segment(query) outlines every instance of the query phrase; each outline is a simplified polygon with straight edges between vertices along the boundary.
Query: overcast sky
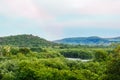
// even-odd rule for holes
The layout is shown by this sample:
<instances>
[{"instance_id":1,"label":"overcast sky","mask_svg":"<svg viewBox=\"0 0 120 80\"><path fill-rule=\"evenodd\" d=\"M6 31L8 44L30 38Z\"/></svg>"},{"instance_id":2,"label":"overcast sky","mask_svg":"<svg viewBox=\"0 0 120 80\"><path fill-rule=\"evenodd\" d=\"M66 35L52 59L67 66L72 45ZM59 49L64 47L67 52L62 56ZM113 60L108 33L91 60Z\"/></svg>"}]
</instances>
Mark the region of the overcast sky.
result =
<instances>
[{"instance_id":1,"label":"overcast sky","mask_svg":"<svg viewBox=\"0 0 120 80\"><path fill-rule=\"evenodd\" d=\"M59 39L66 37L75 37L92 36L109 37L113 37L120 36L120 0L0 0L0 36L4 36L22 34L30 34L37 35L48 40L52 40Z\"/></svg>"}]
</instances>

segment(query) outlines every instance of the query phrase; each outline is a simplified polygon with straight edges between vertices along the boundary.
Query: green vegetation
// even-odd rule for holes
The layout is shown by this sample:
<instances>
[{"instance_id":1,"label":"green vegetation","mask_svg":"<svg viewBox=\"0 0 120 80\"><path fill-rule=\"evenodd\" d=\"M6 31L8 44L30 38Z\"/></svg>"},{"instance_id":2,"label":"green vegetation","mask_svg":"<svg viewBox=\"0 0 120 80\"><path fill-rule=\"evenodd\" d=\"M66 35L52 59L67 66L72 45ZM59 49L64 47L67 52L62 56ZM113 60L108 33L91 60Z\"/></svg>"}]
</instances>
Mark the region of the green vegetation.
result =
<instances>
[{"instance_id":1,"label":"green vegetation","mask_svg":"<svg viewBox=\"0 0 120 80\"><path fill-rule=\"evenodd\" d=\"M24 41L23 39L20 43L14 42L12 44L11 39L10 39L8 40L3 41L4 43L5 44L1 43L0 50L0 80L120 80L120 46L116 47L116 45L107 46L89 46L73 45L55 44L48 41L47 42L51 44L47 44L45 41L45 44L42 42L36 46L34 46L31 42L25 43L28 39ZM69 60L65 57L71 58L75 58L86 59L90 61L84 62L80 60ZM24 47L20 46L20 44L23 45L24 43ZM21 35L25 37L27 35ZM14 41L18 41L20 40L16 40ZM39 41L40 40L36 41L39 42ZM11 41L10 42L10 43L7 42ZM13 44L16 43L15 45Z\"/></svg>"},{"instance_id":2,"label":"green vegetation","mask_svg":"<svg viewBox=\"0 0 120 80\"><path fill-rule=\"evenodd\" d=\"M62 49L46 48L37 48L15 47L5 46L1 46L0 49L0 80L119 80L120 78L120 73L119 69L120 63L120 57L119 52L120 48L117 48L112 51L114 53L109 53L105 50L92 50L91 52L85 49L82 51L78 49ZM73 58L74 57L85 59L91 59L90 61L86 62L76 61L68 60L63 56L66 56L67 53L67 57L72 57L70 56L71 54ZM77 53L77 57L76 55Z\"/></svg>"},{"instance_id":3,"label":"green vegetation","mask_svg":"<svg viewBox=\"0 0 120 80\"><path fill-rule=\"evenodd\" d=\"M92 53L94 52L90 51L87 51L86 49L86 51L78 49L63 49L65 50L61 50L60 52L63 56L71 58L75 58L88 59L92 59L93 57Z\"/></svg>"},{"instance_id":4,"label":"green vegetation","mask_svg":"<svg viewBox=\"0 0 120 80\"><path fill-rule=\"evenodd\" d=\"M48 46L52 46L57 45L55 43L51 42L37 36L29 35L18 35L14 36L2 37L0 37L0 45L10 45L20 47L40 47L40 46L44 47Z\"/></svg>"}]
</instances>

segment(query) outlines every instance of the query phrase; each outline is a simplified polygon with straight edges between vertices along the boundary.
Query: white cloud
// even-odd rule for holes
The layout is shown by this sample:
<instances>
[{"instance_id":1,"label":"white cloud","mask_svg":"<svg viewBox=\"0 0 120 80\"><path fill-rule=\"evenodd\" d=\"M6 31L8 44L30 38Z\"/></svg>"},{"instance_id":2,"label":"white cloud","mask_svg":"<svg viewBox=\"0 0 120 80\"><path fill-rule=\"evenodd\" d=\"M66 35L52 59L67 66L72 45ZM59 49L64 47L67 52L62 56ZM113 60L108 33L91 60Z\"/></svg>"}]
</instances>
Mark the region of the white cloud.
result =
<instances>
[{"instance_id":1,"label":"white cloud","mask_svg":"<svg viewBox=\"0 0 120 80\"><path fill-rule=\"evenodd\" d=\"M26 19L27 22L23 24L18 22L16 24L28 27L31 27L28 25L34 24L36 25L32 27L38 27L42 28L45 32L51 35L51 34L55 36L63 34L63 29L67 27L68 29L71 25L71 27L80 27L85 26L89 28L90 27L108 27L106 28L113 27L118 28L120 25L119 20L120 22L120 0L0 0L0 15L2 15L6 16L10 19L15 18L13 22L13 23L17 21L15 20L21 18ZM68 19L64 19L67 15ZM62 19L61 21L59 17L63 18L63 21ZM7 24L8 25L12 23ZM72 16L69 15L74 15ZM114 17L116 18L113 18Z\"/></svg>"},{"instance_id":2,"label":"white cloud","mask_svg":"<svg viewBox=\"0 0 120 80\"><path fill-rule=\"evenodd\" d=\"M52 13L58 15L63 14L61 15L66 14L72 13L81 14L94 14L92 15L97 14L120 14L120 0L37 0L39 3L40 4L45 7Z\"/></svg>"},{"instance_id":3,"label":"white cloud","mask_svg":"<svg viewBox=\"0 0 120 80\"><path fill-rule=\"evenodd\" d=\"M37 7L39 6L35 4L34 1L35 0L1 0L0 3L0 12L4 14L5 15L14 17L12 16L14 16L30 18L31 19L32 18L33 19L37 19L41 18L44 19L45 18L46 19L52 17L46 12L45 12L44 8L40 7L41 6Z\"/></svg>"},{"instance_id":4,"label":"white cloud","mask_svg":"<svg viewBox=\"0 0 120 80\"><path fill-rule=\"evenodd\" d=\"M84 14L89 15L107 15L105 14L110 15L120 15L120 0L1 0L0 3L0 12L7 15L11 15L15 16L15 15L19 16L23 16L28 18L32 18L44 20L50 19L50 20L55 18L56 17L63 15L69 14L86 15Z\"/></svg>"}]
</instances>

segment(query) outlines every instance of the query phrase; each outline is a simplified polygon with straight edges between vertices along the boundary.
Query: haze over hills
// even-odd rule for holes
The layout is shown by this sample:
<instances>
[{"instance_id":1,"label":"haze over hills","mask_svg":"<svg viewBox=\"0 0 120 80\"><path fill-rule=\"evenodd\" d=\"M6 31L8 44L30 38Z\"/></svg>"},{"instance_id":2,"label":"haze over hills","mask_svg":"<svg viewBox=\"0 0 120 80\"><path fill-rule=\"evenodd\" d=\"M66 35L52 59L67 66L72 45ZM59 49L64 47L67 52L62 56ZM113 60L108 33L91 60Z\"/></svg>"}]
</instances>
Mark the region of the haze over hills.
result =
<instances>
[{"instance_id":1,"label":"haze over hills","mask_svg":"<svg viewBox=\"0 0 120 80\"><path fill-rule=\"evenodd\" d=\"M120 43L120 37L110 38L103 38L95 36L87 37L80 37L66 38L60 40L56 40L51 42L52 41L47 41L47 40L37 36L25 34L21 34L23 35L17 35L4 37L0 37L0 45L9 45L21 47L35 47L48 46L59 45L56 43L69 44L80 45L78 44L83 45L108 45L112 43Z\"/></svg>"},{"instance_id":2,"label":"haze over hills","mask_svg":"<svg viewBox=\"0 0 120 80\"><path fill-rule=\"evenodd\" d=\"M120 43L120 37L110 38L103 38L95 36L91 36L93 37L76 37L70 38L66 38L59 40L53 41L57 43L70 44L75 44L78 45L76 44L85 45L108 45L112 43Z\"/></svg>"},{"instance_id":3,"label":"haze over hills","mask_svg":"<svg viewBox=\"0 0 120 80\"><path fill-rule=\"evenodd\" d=\"M0 45L9 45L21 47L34 47L47 46L51 46L56 44L52 42L51 42L37 36L24 34L22 35L17 35L4 37L0 37Z\"/></svg>"}]
</instances>

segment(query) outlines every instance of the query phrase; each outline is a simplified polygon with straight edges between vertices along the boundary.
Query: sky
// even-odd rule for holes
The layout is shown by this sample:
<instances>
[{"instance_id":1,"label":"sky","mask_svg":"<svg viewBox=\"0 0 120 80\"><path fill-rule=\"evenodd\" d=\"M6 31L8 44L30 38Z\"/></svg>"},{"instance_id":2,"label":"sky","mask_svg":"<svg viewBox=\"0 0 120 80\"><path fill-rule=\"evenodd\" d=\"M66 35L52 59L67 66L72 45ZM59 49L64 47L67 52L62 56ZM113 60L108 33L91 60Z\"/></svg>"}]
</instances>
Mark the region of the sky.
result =
<instances>
[{"instance_id":1,"label":"sky","mask_svg":"<svg viewBox=\"0 0 120 80\"><path fill-rule=\"evenodd\" d=\"M0 36L5 36L23 34L31 34L44 38L48 40L52 40L61 39L67 37L86 37L90 36L109 37L115 37L120 36L120 0L0 0Z\"/></svg>"}]
</instances>

